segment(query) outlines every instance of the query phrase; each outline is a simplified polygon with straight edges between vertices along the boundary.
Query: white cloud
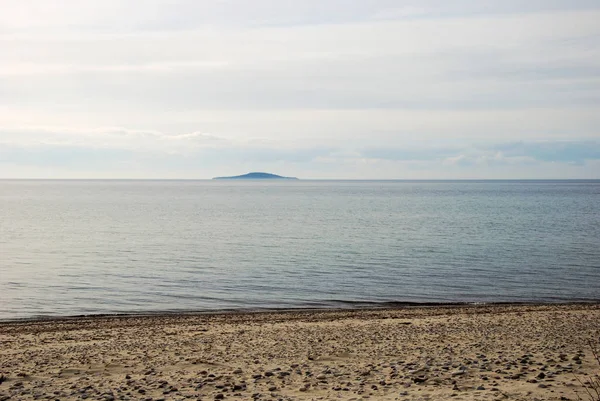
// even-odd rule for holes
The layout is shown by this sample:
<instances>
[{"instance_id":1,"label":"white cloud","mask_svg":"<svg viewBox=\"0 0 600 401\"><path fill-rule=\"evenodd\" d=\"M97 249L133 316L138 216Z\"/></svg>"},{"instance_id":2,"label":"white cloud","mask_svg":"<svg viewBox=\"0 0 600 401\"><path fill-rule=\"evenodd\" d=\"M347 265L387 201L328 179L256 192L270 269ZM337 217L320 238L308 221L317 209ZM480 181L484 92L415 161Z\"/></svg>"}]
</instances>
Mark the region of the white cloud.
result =
<instances>
[{"instance_id":1,"label":"white cloud","mask_svg":"<svg viewBox=\"0 0 600 401\"><path fill-rule=\"evenodd\" d=\"M233 144L217 136L208 133L198 132L171 135L156 131L133 130L120 127L108 127L88 129L77 129L65 127L23 127L25 128L0 129L0 145L23 148L38 148L42 146L51 146L56 148L89 149L110 149L122 151L149 152L189 154L203 148L230 146Z\"/></svg>"},{"instance_id":2,"label":"white cloud","mask_svg":"<svg viewBox=\"0 0 600 401\"><path fill-rule=\"evenodd\" d=\"M513 140L586 140L599 138L600 114L600 8L596 2L551 0L480 2L463 0L450 4L440 0L411 1L377 0L370 2L265 0L243 1L81 1L65 0L59 3L32 0L7 4L0 16L0 143L25 149L40 146L70 146L79 149L113 149L160 154L190 154L203 149L229 150L230 163L245 160L244 148L268 162L273 159L312 160L301 167L308 172L322 164L357 163L352 153L367 147L412 148L424 143L432 150L447 146L464 148ZM459 154L447 156L445 163L458 168L466 162L489 166L512 163L528 170L518 156L490 150L490 154ZM355 174L363 176L389 161L364 159ZM446 174L443 164L427 166L432 174ZM590 167L572 166L585 174ZM299 148L301 157L288 153Z\"/></svg>"},{"instance_id":3,"label":"white cloud","mask_svg":"<svg viewBox=\"0 0 600 401\"><path fill-rule=\"evenodd\" d=\"M56 64L15 63L0 66L0 76L39 75L52 75L90 73L112 73L145 72L165 73L172 72L180 72L188 70L198 71L203 70L220 69L228 66L228 62L214 61L189 61L185 62L158 63L133 64L116 64L98 65Z\"/></svg>"}]
</instances>

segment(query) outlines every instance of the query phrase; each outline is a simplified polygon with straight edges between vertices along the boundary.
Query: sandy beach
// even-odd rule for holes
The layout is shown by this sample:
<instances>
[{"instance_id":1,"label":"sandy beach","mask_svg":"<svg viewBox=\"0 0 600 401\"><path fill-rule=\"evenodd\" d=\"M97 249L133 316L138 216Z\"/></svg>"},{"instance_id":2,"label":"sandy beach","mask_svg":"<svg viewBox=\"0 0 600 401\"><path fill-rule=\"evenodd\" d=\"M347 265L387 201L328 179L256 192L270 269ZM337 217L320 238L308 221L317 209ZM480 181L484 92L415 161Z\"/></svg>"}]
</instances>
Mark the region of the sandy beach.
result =
<instances>
[{"instance_id":1,"label":"sandy beach","mask_svg":"<svg viewBox=\"0 0 600 401\"><path fill-rule=\"evenodd\" d=\"M519 305L422 307L376 310L263 312L256 313L97 317L0 323L0 400L50 399L55 400L217 400L222 399L319 400L577 400L577 392L585 399L579 379L599 371L586 342L600 338L600 305L573 305Z\"/></svg>"}]
</instances>

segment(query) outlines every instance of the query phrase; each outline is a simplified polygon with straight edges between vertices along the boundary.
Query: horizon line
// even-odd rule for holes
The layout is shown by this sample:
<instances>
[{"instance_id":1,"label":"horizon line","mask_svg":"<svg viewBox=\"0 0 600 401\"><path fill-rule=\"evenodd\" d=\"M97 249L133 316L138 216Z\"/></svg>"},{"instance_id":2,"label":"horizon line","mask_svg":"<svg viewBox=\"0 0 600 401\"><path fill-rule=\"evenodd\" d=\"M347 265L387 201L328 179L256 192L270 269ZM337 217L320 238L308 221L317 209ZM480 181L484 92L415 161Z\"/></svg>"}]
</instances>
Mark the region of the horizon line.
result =
<instances>
[{"instance_id":1,"label":"horizon line","mask_svg":"<svg viewBox=\"0 0 600 401\"><path fill-rule=\"evenodd\" d=\"M260 179L226 180L215 180L215 178L0 178L0 181L228 181L256 181L260 182L319 181L600 181L600 177L596 178L298 178L294 180Z\"/></svg>"}]
</instances>

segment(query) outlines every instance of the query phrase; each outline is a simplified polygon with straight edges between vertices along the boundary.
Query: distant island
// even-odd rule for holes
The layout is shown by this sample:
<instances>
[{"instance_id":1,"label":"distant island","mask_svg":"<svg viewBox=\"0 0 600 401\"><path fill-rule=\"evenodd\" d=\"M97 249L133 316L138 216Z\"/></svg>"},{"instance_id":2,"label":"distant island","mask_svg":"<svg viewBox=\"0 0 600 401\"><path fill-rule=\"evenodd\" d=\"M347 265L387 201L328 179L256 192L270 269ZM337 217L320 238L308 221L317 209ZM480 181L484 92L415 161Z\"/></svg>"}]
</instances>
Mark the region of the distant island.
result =
<instances>
[{"instance_id":1,"label":"distant island","mask_svg":"<svg viewBox=\"0 0 600 401\"><path fill-rule=\"evenodd\" d=\"M252 172L247 174L237 176L219 177L212 178L215 180L281 180L279 179L288 180L299 180L295 177L286 177L268 173L262 172Z\"/></svg>"}]
</instances>

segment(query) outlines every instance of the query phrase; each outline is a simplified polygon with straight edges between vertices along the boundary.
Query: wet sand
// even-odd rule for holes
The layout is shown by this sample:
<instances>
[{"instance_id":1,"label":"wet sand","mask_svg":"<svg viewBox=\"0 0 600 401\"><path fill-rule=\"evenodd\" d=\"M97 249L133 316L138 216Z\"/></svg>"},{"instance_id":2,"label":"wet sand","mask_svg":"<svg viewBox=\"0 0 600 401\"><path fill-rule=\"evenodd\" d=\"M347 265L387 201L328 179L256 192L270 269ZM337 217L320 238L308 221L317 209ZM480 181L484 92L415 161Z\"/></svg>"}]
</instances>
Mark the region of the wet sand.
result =
<instances>
[{"instance_id":1,"label":"wet sand","mask_svg":"<svg viewBox=\"0 0 600 401\"><path fill-rule=\"evenodd\" d=\"M424 307L376 310L263 312L259 313L77 318L73 319L0 323L0 372L5 378L0 385L0 400L50 399L55 400L216 400L220 399L315 400L577 400L577 392L584 396L578 378L600 371L586 342L600 338L600 305L573 305L519 305Z\"/></svg>"}]
</instances>

